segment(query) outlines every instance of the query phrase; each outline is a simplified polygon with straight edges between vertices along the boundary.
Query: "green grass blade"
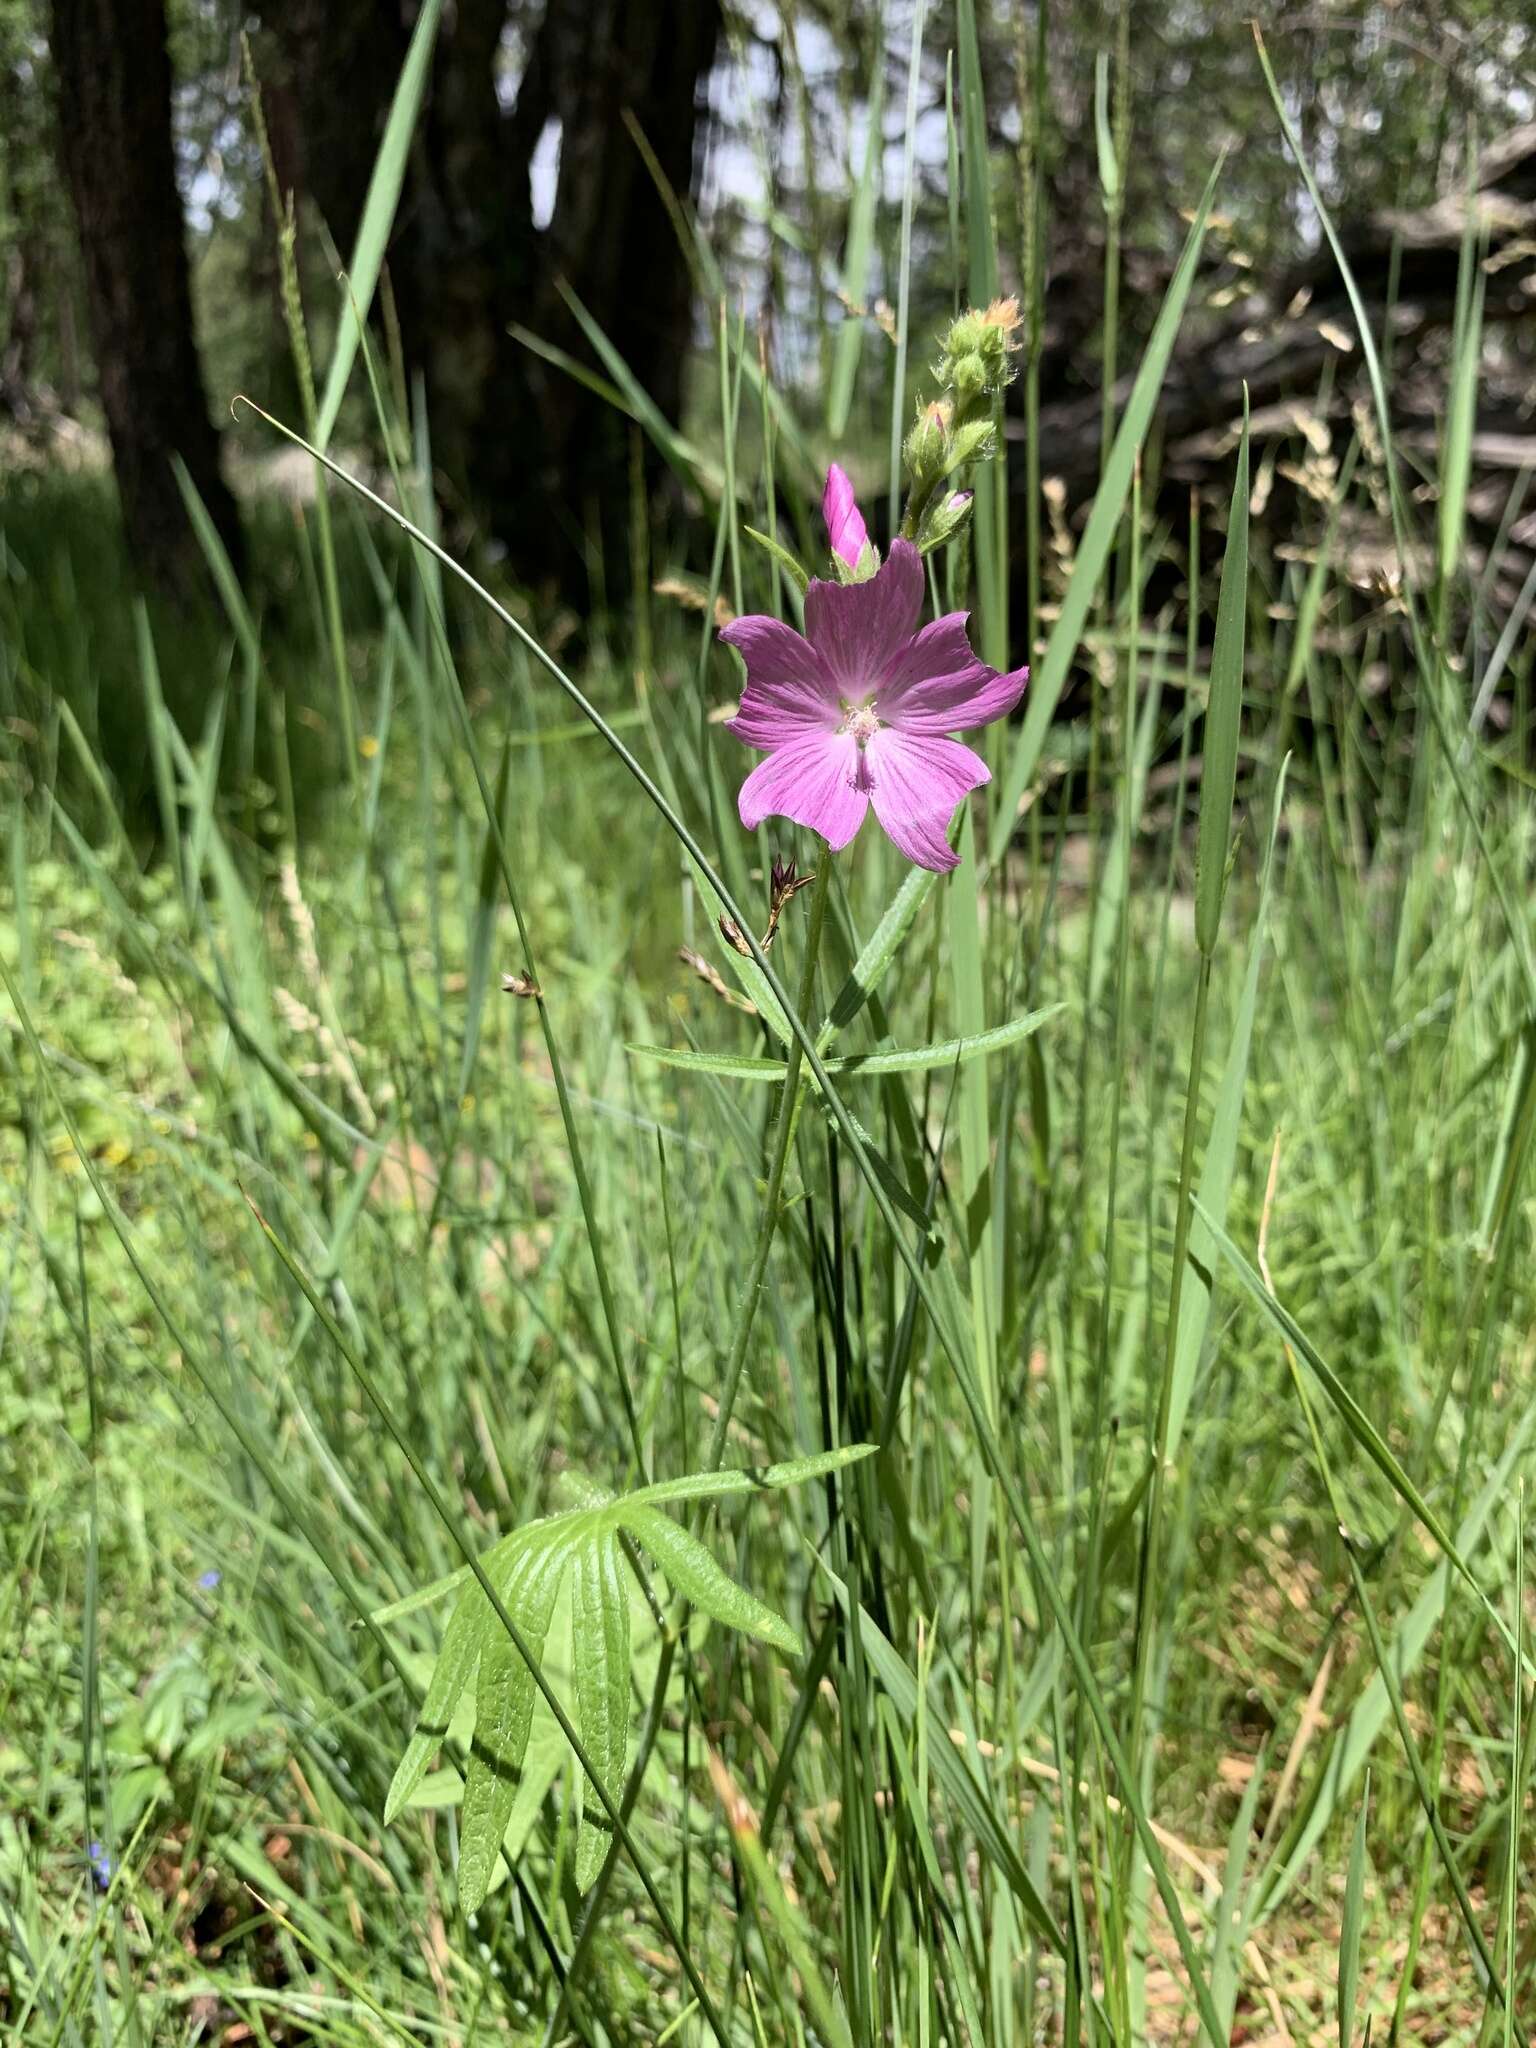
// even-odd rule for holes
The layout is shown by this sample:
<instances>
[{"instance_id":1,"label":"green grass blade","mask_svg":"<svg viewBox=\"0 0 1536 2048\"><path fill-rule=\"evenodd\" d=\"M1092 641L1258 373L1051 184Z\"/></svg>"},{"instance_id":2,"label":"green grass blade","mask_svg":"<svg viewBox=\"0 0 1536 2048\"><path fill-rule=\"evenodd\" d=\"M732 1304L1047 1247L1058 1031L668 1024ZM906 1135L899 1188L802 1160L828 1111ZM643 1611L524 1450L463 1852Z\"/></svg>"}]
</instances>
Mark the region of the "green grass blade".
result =
<instances>
[{"instance_id":1,"label":"green grass blade","mask_svg":"<svg viewBox=\"0 0 1536 2048\"><path fill-rule=\"evenodd\" d=\"M1206 1145L1197 1192L1200 1207L1225 1225L1233 1178L1257 1010L1260 973L1266 945L1275 849L1282 815L1287 764L1283 764L1277 783L1258 906L1250 939L1246 969ZM1210 1315L1214 1247L1200 1213L1191 1222L1187 1268L1181 1293L1168 1422L1167 1457L1176 1461Z\"/></svg>"},{"instance_id":2,"label":"green grass blade","mask_svg":"<svg viewBox=\"0 0 1536 2048\"><path fill-rule=\"evenodd\" d=\"M1249 485L1249 427L1246 388L1243 424L1230 510L1211 663L1209 700L1205 719L1204 757L1196 857L1196 939L1201 952L1210 955L1215 949L1226 882L1232 805L1234 800L1245 659L1248 570Z\"/></svg>"},{"instance_id":3,"label":"green grass blade","mask_svg":"<svg viewBox=\"0 0 1536 2048\"><path fill-rule=\"evenodd\" d=\"M1196 1200L1196 1209L1210 1233L1213 1245L1226 1259L1243 1288L1281 1336L1307 1364L1353 1438L1402 1501L1408 1507L1477 1598L1501 1634L1508 1639L1508 1624L1479 1584L1453 1538L1338 1374L1328 1365L1294 1319L1265 1286L1262 1280L1213 1215Z\"/></svg>"},{"instance_id":4,"label":"green grass blade","mask_svg":"<svg viewBox=\"0 0 1536 2048\"><path fill-rule=\"evenodd\" d=\"M350 268L342 283L336 339L318 412L315 440L320 452L329 447L358 348L360 325L369 315L399 202L414 133L429 72L444 0L424 0L415 24L370 179Z\"/></svg>"},{"instance_id":5,"label":"green grass blade","mask_svg":"<svg viewBox=\"0 0 1536 2048\"><path fill-rule=\"evenodd\" d=\"M1357 2016L1356 2011L1360 1966L1367 1864L1367 1832L1370 1804L1370 1778L1368 1772L1353 1836L1340 1929L1338 1978L1336 1992L1339 2048L1352 2048Z\"/></svg>"},{"instance_id":6,"label":"green grass blade","mask_svg":"<svg viewBox=\"0 0 1536 2048\"><path fill-rule=\"evenodd\" d=\"M841 440L846 431L863 343L864 321L851 308L864 305L868 297L884 147L884 27L881 9L877 5L870 27L870 44L874 54L869 86L865 101L866 135L862 166L849 208L843 278L844 314L836 336L826 402L827 431L833 443Z\"/></svg>"},{"instance_id":7,"label":"green grass blade","mask_svg":"<svg viewBox=\"0 0 1536 2048\"><path fill-rule=\"evenodd\" d=\"M1219 163L1212 170L1154 326L1112 446L1075 561L1072 578L1026 698L1025 717L1015 739L993 813L988 855L990 865L1000 860L1011 838L1020 806L1037 769L1046 738L1116 540L1131 487L1137 456L1150 428L1164 378L1195 278L1220 171Z\"/></svg>"}]
</instances>

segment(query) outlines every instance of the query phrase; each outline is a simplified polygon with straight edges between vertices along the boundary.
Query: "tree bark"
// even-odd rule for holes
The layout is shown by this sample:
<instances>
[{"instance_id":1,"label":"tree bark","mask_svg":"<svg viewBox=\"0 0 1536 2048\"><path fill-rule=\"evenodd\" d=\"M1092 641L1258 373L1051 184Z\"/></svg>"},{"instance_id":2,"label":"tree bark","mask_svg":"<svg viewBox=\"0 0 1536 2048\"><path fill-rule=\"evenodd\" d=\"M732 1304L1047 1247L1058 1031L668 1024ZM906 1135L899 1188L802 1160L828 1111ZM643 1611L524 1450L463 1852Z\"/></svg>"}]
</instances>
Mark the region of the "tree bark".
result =
<instances>
[{"instance_id":1,"label":"tree bark","mask_svg":"<svg viewBox=\"0 0 1536 2048\"><path fill-rule=\"evenodd\" d=\"M163 0L53 0L53 49L58 85L61 154L78 224L91 337L128 540L143 576L169 593L185 593L201 583L201 559L171 465L178 454L227 546L238 555L239 527L233 500L220 473L218 439L207 412L194 335L184 220L175 178L171 122L172 83Z\"/></svg>"},{"instance_id":2,"label":"tree bark","mask_svg":"<svg viewBox=\"0 0 1536 2048\"><path fill-rule=\"evenodd\" d=\"M388 262L408 361L424 374L436 467L459 536L479 530L505 545L514 574L579 598L588 595L584 521L595 506L612 563L629 559L619 541L628 509L628 422L586 388L534 355L508 332L515 322L591 363L590 351L556 283L566 280L668 417L677 416L693 301L687 259L623 115L632 111L673 188L685 201L692 189L700 86L712 62L721 22L716 0L459 0L445 13ZM265 0L263 14L299 108L302 136L296 175L346 255L414 15L407 0ZM560 124L561 160L554 215L546 228L535 227L529 187L531 157L549 121ZM498 64L509 27L526 55L511 101L499 90Z\"/></svg>"},{"instance_id":3,"label":"tree bark","mask_svg":"<svg viewBox=\"0 0 1536 2048\"><path fill-rule=\"evenodd\" d=\"M694 190L701 93L712 65L721 23L719 0L548 0L536 60L544 84L544 115L560 121L560 162L554 213L541 242L538 293L510 317L597 368L595 357L560 287L563 281L616 348L665 419L680 415L693 312L693 282L687 256L626 116L640 129L670 190L686 203ZM497 531L518 557L531 557L540 534L556 536L566 585L585 595L588 521L609 565L626 565L628 420L577 382L509 340L503 352L503 378L522 403L484 439L483 493L497 509ZM646 483L653 494L664 479L659 457L645 444Z\"/></svg>"}]
</instances>

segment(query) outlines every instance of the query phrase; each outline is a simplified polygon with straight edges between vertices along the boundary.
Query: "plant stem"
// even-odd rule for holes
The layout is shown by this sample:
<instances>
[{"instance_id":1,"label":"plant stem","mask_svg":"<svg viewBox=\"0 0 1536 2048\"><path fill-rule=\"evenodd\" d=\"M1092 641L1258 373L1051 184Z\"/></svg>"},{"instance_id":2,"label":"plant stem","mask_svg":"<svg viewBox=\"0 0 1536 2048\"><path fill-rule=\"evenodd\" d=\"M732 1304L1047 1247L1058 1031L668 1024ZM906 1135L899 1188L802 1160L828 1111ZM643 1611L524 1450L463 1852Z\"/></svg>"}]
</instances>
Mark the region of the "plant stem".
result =
<instances>
[{"instance_id":1,"label":"plant stem","mask_svg":"<svg viewBox=\"0 0 1536 2048\"><path fill-rule=\"evenodd\" d=\"M780 1216L783 1186L795 1129L803 1056L800 1038L791 1037L774 1129L774 1144L753 1260L737 1317L714 1426L701 1470L716 1471L721 1463ZM663 1636L652 1694L637 1753L620 1800L620 1814L627 1827L659 1730L681 1629L675 1624ZM589 1950L621 1848L617 1833L588 1895L560 1995L544 2037L546 2045L557 2039L567 2010L571 1987ZM830 890L832 854L823 847L811 896L808 931L796 1012L809 1028L812 1020L818 960Z\"/></svg>"},{"instance_id":2,"label":"plant stem","mask_svg":"<svg viewBox=\"0 0 1536 2048\"><path fill-rule=\"evenodd\" d=\"M707 1449L703 1469L712 1472L720 1466L779 1218L783 1184L793 1137L803 1057L800 1039L791 1037L776 1122L774 1146L758 1236L726 1366L715 1424ZM808 934L797 1003L798 1015L809 1024L814 999L816 970L829 893L832 857L825 849L819 862L811 899Z\"/></svg>"},{"instance_id":3,"label":"plant stem","mask_svg":"<svg viewBox=\"0 0 1536 2048\"><path fill-rule=\"evenodd\" d=\"M1204 1058L1212 955L1201 952L1181 1152L1173 1263L1163 1369L1154 1433L1151 1471L1139 1577L1131 1713L1128 1748L1133 1772L1139 1770L1142 1735L1142 1712L1155 1632L1155 1590L1167 1447L1184 1277L1192 1218L1194 1156Z\"/></svg>"}]
</instances>

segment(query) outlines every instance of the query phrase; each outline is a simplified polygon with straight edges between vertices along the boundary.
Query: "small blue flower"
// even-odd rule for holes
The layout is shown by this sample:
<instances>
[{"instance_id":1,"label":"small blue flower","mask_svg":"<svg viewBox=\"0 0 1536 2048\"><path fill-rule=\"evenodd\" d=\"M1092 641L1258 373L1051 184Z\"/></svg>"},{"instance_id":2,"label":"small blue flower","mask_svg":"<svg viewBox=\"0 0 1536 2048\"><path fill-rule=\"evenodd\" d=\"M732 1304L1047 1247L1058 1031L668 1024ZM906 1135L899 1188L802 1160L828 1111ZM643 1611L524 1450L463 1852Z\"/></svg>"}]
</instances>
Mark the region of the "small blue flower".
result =
<instances>
[{"instance_id":1,"label":"small blue flower","mask_svg":"<svg viewBox=\"0 0 1536 2048\"><path fill-rule=\"evenodd\" d=\"M206 1592L210 1592L218 1588L221 1583L221 1572L215 1568L210 1568L199 1575L196 1583L199 1588Z\"/></svg>"},{"instance_id":2,"label":"small blue flower","mask_svg":"<svg viewBox=\"0 0 1536 2048\"><path fill-rule=\"evenodd\" d=\"M99 1888L105 1892L110 1886L115 1867L113 1860L100 1840L92 1840L89 1845L89 1860Z\"/></svg>"}]
</instances>

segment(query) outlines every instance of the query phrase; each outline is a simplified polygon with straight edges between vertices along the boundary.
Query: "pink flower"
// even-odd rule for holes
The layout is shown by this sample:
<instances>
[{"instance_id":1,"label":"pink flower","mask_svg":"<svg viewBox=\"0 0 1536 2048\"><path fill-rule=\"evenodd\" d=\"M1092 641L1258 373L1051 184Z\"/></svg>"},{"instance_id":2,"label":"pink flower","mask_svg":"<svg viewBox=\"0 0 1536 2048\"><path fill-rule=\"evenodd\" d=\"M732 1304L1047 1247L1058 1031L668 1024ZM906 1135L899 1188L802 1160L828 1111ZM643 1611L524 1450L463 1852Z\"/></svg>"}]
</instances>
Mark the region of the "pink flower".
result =
<instances>
[{"instance_id":1,"label":"pink flower","mask_svg":"<svg viewBox=\"0 0 1536 2048\"><path fill-rule=\"evenodd\" d=\"M853 484L844 470L834 462L828 473L822 508L832 550L849 569L856 569L867 541L867 529L857 504Z\"/></svg>"},{"instance_id":2,"label":"pink flower","mask_svg":"<svg viewBox=\"0 0 1536 2048\"><path fill-rule=\"evenodd\" d=\"M834 851L851 842L871 804L882 828L905 856L925 868L943 873L959 863L947 840L947 827L960 799L991 778L982 759L947 734L984 725L1013 709L1027 684L1027 668L1003 676L977 659L966 638L967 613L952 613L918 630L926 586L921 558L912 543L897 538L877 575L850 586L814 579L805 594L805 636L769 616L740 617L720 633L745 658L747 678L738 713L726 729L769 756L750 773L738 797L742 824L752 831L769 815L784 816L820 834Z\"/></svg>"}]
</instances>

